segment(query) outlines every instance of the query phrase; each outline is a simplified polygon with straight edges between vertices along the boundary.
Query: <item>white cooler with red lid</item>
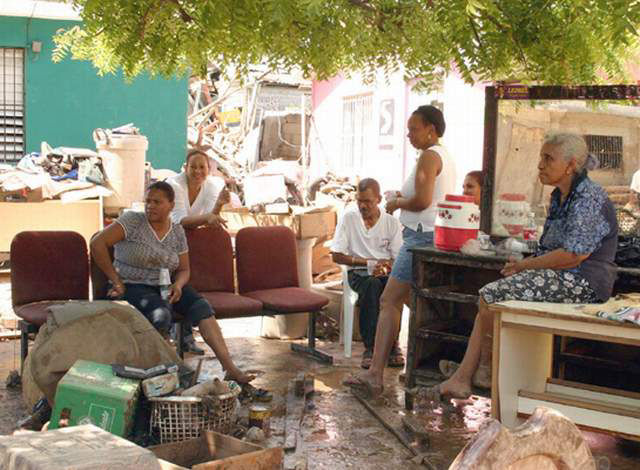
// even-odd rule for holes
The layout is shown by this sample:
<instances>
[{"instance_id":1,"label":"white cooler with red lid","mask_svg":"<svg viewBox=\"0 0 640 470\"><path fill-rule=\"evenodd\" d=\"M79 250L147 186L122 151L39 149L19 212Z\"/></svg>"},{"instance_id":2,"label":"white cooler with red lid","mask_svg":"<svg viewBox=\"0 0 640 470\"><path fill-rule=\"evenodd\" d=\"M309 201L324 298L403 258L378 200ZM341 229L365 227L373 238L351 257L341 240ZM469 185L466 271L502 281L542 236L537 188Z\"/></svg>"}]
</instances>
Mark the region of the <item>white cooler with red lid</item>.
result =
<instances>
[{"instance_id":1,"label":"white cooler with red lid","mask_svg":"<svg viewBox=\"0 0 640 470\"><path fill-rule=\"evenodd\" d=\"M459 251L463 244L470 239L476 239L479 230L480 214L479 207L473 202L474 198L470 196L447 194L445 200L437 204L438 211L435 223L435 230L434 243L436 248L447 251Z\"/></svg>"}]
</instances>

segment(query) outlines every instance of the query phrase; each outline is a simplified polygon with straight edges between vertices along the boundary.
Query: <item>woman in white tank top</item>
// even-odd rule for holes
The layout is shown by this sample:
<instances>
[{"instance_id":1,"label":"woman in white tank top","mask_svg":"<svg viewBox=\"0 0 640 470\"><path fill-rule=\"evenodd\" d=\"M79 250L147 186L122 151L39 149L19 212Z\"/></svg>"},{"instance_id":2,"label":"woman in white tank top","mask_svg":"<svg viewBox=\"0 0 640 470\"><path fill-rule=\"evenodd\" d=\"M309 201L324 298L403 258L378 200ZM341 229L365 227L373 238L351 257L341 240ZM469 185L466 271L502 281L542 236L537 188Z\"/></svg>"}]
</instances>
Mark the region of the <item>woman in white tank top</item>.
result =
<instances>
[{"instance_id":1,"label":"woman in white tank top","mask_svg":"<svg viewBox=\"0 0 640 470\"><path fill-rule=\"evenodd\" d=\"M434 107L425 105L416 109L408 120L408 137L412 145L421 152L419 159L403 186L397 197L388 201L386 207L387 212L392 213L400 209L400 222L404 225L403 236L403 245L393 265L392 272L381 298L380 311L376 333L372 363L368 371L359 375L350 377L343 382L371 396L382 394L383 373L394 341L399 331L403 305L408 304L412 275L412 256L409 249L416 246L432 244L435 218L435 207L438 200L444 199L444 195L454 191L456 178L454 163L445 148L438 143L445 130L445 122L442 112Z\"/></svg>"}]
</instances>

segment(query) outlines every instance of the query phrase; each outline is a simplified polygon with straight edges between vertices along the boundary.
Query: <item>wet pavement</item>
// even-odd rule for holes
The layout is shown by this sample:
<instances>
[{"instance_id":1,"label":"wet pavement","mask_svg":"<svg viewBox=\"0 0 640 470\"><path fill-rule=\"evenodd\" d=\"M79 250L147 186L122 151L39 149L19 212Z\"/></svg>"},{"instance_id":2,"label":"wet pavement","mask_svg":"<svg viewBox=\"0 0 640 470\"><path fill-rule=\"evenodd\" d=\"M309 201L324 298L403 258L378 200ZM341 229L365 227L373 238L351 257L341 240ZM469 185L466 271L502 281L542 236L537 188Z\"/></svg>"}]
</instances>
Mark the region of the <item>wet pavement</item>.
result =
<instances>
[{"instance_id":1,"label":"wet pavement","mask_svg":"<svg viewBox=\"0 0 640 470\"><path fill-rule=\"evenodd\" d=\"M319 342L319 348L334 355L335 365L328 366L291 351L289 341L271 340L260 338L260 318L220 321L230 350L237 364L243 369L257 372L258 376L253 385L272 390L274 398L270 405L273 411L271 423L273 433L266 443L270 446L283 445L285 438L284 426L286 414L292 412L285 407L287 390L291 382L299 372L309 372L315 375L315 393L308 400L300 426L302 439L298 441L295 451L286 452L285 468L294 468L295 464L307 461L308 469L411 469L426 468L412 462L413 455L387 430L340 383L347 374L358 370L363 350L361 343L354 343L353 357L348 359L343 356L343 347L336 343ZM399 429L403 415L410 413L415 421L428 433L430 442L427 457L433 468L446 469L466 443L490 417L490 400L476 396L467 402L435 407L419 408L412 412L405 412L403 386L399 379L401 369L386 369L384 396L370 403ZM16 422L28 412L23 405L19 390L7 390L4 381L10 371L19 368L19 340L0 342L0 434L10 434L15 428ZM599 470L617 469L628 470L640 468L640 445L601 434L584 433L597 460ZM203 363L200 380L223 375L220 365L207 347L208 353ZM187 356L187 362L195 367L198 356ZM406 344L406 317L401 338L401 344Z\"/></svg>"}]
</instances>

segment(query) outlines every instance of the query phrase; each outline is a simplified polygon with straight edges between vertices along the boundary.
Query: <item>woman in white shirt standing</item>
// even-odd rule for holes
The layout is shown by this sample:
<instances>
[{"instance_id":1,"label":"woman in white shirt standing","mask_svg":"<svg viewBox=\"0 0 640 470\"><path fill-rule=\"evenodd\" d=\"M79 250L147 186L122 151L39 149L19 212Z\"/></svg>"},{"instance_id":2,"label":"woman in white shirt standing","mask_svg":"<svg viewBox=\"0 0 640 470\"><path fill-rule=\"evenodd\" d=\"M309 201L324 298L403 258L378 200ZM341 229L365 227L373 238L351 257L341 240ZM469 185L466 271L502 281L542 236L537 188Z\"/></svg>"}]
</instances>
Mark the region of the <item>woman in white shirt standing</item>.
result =
<instances>
[{"instance_id":1,"label":"woman in white shirt standing","mask_svg":"<svg viewBox=\"0 0 640 470\"><path fill-rule=\"evenodd\" d=\"M219 215L222 206L229 201L229 193L225 187L223 180L209 176L210 170L209 158L203 151L193 150L187 153L185 170L166 181L173 187L175 194L175 205L171 215L172 222L181 225L185 228L193 228L204 225L226 227L226 223ZM204 350L198 347L195 343L191 326L184 322L182 324L184 342L182 346L184 351L200 355L204 354Z\"/></svg>"},{"instance_id":2,"label":"woman in white shirt standing","mask_svg":"<svg viewBox=\"0 0 640 470\"><path fill-rule=\"evenodd\" d=\"M445 122L442 112L433 106L424 105L417 108L408 120L408 137L412 145L421 152L418 161L403 185L402 190L387 202L386 207L387 212L392 213L400 209L399 219L403 226L403 245L398 256L394 262L391 274L381 298L381 309L376 332L374 352L371 366L368 371L356 376L351 376L343 382L347 385L359 389L370 396L381 395L383 388L383 373L394 341L399 331L403 305L408 304L412 277L412 255L409 250L417 246L432 245L434 226L437 211L436 203L447 194L455 191L456 175L454 162L446 150L439 142L445 130Z\"/></svg>"}]
</instances>

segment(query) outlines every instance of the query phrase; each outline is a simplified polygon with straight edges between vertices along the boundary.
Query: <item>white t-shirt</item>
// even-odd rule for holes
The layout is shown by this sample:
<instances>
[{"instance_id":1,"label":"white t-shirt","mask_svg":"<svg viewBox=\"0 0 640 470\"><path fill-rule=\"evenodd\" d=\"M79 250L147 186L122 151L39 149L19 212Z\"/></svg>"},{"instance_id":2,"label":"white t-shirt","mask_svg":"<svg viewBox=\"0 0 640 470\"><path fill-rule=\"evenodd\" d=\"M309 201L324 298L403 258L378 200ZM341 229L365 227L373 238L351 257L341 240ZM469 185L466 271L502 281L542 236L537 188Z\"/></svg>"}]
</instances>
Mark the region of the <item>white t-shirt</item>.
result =
<instances>
[{"instance_id":1,"label":"white t-shirt","mask_svg":"<svg viewBox=\"0 0 640 470\"><path fill-rule=\"evenodd\" d=\"M640 193L640 169L633 174L632 180L630 185L630 189L638 193Z\"/></svg>"},{"instance_id":2,"label":"white t-shirt","mask_svg":"<svg viewBox=\"0 0 640 470\"><path fill-rule=\"evenodd\" d=\"M395 217L381 210L380 217L373 227L367 229L359 212L357 209L345 212L336 230L331 247L332 252L368 259L396 259L403 242L401 225Z\"/></svg>"},{"instance_id":3,"label":"white t-shirt","mask_svg":"<svg viewBox=\"0 0 640 470\"><path fill-rule=\"evenodd\" d=\"M192 206L189 203L187 180L186 173L182 172L174 177L167 179L167 182L173 187L175 194L175 207L171 214L171 218L173 223L179 224L182 219L186 217L207 214L212 212L219 194L223 189L225 184L224 179L220 177L208 176L204 183Z\"/></svg>"}]
</instances>

